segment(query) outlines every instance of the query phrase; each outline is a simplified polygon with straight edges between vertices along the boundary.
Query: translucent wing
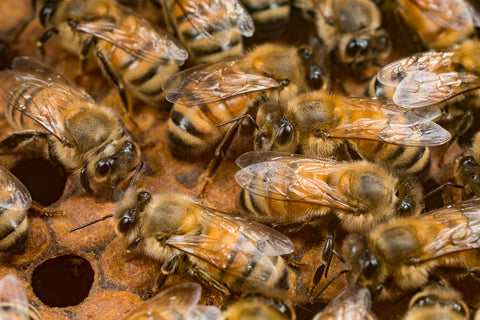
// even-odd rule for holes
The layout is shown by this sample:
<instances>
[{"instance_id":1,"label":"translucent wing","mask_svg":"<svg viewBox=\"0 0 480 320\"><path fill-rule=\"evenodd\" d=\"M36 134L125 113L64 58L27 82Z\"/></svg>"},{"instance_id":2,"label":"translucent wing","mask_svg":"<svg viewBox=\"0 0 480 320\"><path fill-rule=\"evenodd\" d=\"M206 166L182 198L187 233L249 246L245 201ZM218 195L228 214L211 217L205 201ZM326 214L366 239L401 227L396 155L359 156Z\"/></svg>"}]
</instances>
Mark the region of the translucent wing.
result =
<instances>
[{"instance_id":1,"label":"translucent wing","mask_svg":"<svg viewBox=\"0 0 480 320\"><path fill-rule=\"evenodd\" d=\"M286 236L275 230L257 223L238 217L232 217L218 210L200 205L192 204L201 210L203 222L209 225L209 233L197 235L179 235L170 237L166 242L166 244L192 255L219 269L223 270L227 273L240 277L245 277L244 272L246 267L263 256L277 256L293 252L294 248L293 244ZM271 276L267 274L249 275L249 279L255 282L260 282L266 280ZM272 271L274 269L273 262L270 262Z\"/></svg>"},{"instance_id":2,"label":"translucent wing","mask_svg":"<svg viewBox=\"0 0 480 320\"><path fill-rule=\"evenodd\" d=\"M433 21L438 24L438 25L447 29L458 30L463 30L469 27L480 26L480 21L478 13L466 0L438 0L434 1L428 0L409 0L417 6L428 19Z\"/></svg>"},{"instance_id":3,"label":"translucent wing","mask_svg":"<svg viewBox=\"0 0 480 320\"><path fill-rule=\"evenodd\" d=\"M221 313L220 309L214 306L209 306L197 305L189 311L185 317L186 320L214 320L219 318L221 314Z\"/></svg>"},{"instance_id":4,"label":"translucent wing","mask_svg":"<svg viewBox=\"0 0 480 320\"><path fill-rule=\"evenodd\" d=\"M375 318L370 311L371 303L371 296L369 291L367 288L356 286L352 286L345 289L326 305L324 309L313 318L313 320L347 319L352 320L362 320L369 319L374 320Z\"/></svg>"},{"instance_id":5,"label":"translucent wing","mask_svg":"<svg viewBox=\"0 0 480 320\"><path fill-rule=\"evenodd\" d=\"M171 102L183 105L198 105L216 102L222 100L238 95L252 92L263 91L280 87L284 85L282 81L252 73L247 73L242 71L241 67L247 60L243 57L197 67L185 70L175 74L164 84L163 88L167 93L166 99Z\"/></svg>"},{"instance_id":6,"label":"translucent wing","mask_svg":"<svg viewBox=\"0 0 480 320\"><path fill-rule=\"evenodd\" d=\"M162 59L171 60L175 60L180 63L188 59L188 52L179 41L160 29L155 27L149 22L132 11L127 11L121 25L109 21L101 20L88 21L78 22L75 26L76 30L83 32L108 42L124 50L130 54L144 60L155 63Z\"/></svg>"},{"instance_id":7,"label":"translucent wing","mask_svg":"<svg viewBox=\"0 0 480 320\"><path fill-rule=\"evenodd\" d=\"M174 319L179 319L179 314L184 316L190 313L201 297L201 286L196 283L186 283L177 285L164 290L128 314L123 320L133 320L142 318L155 320ZM181 318L184 319L191 319L189 318Z\"/></svg>"},{"instance_id":8,"label":"translucent wing","mask_svg":"<svg viewBox=\"0 0 480 320\"><path fill-rule=\"evenodd\" d=\"M360 98L349 98L345 100L346 107L350 108L350 116L349 121L340 124L334 128L326 132L329 138L354 139L373 140L388 143L409 146L432 146L441 145L445 143L451 138L451 134L440 126L429 120L438 116L441 110L433 108L413 109L401 107L395 104L389 99L375 99L364 97Z\"/></svg>"},{"instance_id":9,"label":"translucent wing","mask_svg":"<svg viewBox=\"0 0 480 320\"><path fill-rule=\"evenodd\" d=\"M289 158L293 160L296 159L301 158L305 159L310 157L302 155L283 152L273 151L251 151L243 154L238 158L237 158L235 162L240 168L244 168L253 164L268 161L273 161L277 158ZM319 160L319 158L313 158Z\"/></svg>"},{"instance_id":10,"label":"translucent wing","mask_svg":"<svg viewBox=\"0 0 480 320\"><path fill-rule=\"evenodd\" d=\"M311 158L299 156L294 157L288 156L278 156L263 162L254 162L236 173L235 177L240 186L248 191L260 196L277 200L297 202L329 207L340 210L347 211L355 211L355 206L345 195L329 185L326 178L331 173L343 168L350 168L355 165L351 163L338 162L333 160ZM242 165L246 165L246 158L258 153L249 153L241 159Z\"/></svg>"},{"instance_id":11,"label":"translucent wing","mask_svg":"<svg viewBox=\"0 0 480 320\"><path fill-rule=\"evenodd\" d=\"M421 223L427 226L432 224L435 226L441 226L433 241L424 245L424 249L421 256L417 257L420 262L425 261L451 253L472 249L480 249L480 198L474 198L474 199L462 202L433 211L424 214L416 219L422 219Z\"/></svg>"},{"instance_id":12,"label":"translucent wing","mask_svg":"<svg viewBox=\"0 0 480 320\"><path fill-rule=\"evenodd\" d=\"M9 171L4 167L0 165L0 208L4 209L8 209L14 205L21 209L27 210L31 205L32 200L29 192L25 186Z\"/></svg>"},{"instance_id":13,"label":"translucent wing","mask_svg":"<svg viewBox=\"0 0 480 320\"><path fill-rule=\"evenodd\" d=\"M0 71L0 95L6 102L11 104L17 110L36 122L47 131L55 136L62 142L69 143L63 118L64 114L75 104L83 104L87 107L93 107L95 103L90 96L64 78L50 67L28 57L18 57L12 63L13 69ZM19 99L18 96L24 97Z\"/></svg>"},{"instance_id":14,"label":"translucent wing","mask_svg":"<svg viewBox=\"0 0 480 320\"><path fill-rule=\"evenodd\" d=\"M444 102L463 93L480 88L480 77L472 73L460 72L436 73L425 71L413 71L406 76L398 85L393 96L393 101L398 105L412 108L423 107Z\"/></svg>"}]
</instances>

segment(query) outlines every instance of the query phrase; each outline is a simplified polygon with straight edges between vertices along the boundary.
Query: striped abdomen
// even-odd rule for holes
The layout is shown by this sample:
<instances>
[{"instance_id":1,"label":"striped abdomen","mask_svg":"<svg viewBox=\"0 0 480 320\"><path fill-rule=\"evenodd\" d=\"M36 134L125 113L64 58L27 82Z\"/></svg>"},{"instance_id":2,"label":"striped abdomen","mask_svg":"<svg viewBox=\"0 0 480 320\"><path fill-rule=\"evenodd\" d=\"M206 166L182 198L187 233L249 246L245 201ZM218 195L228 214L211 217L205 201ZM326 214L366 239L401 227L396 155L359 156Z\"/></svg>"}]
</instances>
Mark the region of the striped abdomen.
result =
<instances>
[{"instance_id":1,"label":"striped abdomen","mask_svg":"<svg viewBox=\"0 0 480 320\"><path fill-rule=\"evenodd\" d=\"M247 95L240 95L215 103L197 106L187 106L175 104L171 111L171 116L167 123L168 139L168 145L173 155L180 158L184 158L193 157L207 153L214 149L225 133L232 124L216 127L217 125L242 115L247 110Z\"/></svg>"},{"instance_id":2,"label":"striped abdomen","mask_svg":"<svg viewBox=\"0 0 480 320\"><path fill-rule=\"evenodd\" d=\"M208 0L203 3L199 1L197 6L195 15L201 16L206 21L210 21L211 27L205 27L207 32L211 35L212 38L206 37L197 30L197 27L192 24L189 20L195 18L189 16L188 7L192 5L190 0L180 0L175 2L172 15L175 20L178 35L196 59L198 63L207 63L220 61L225 59L239 56L243 54L243 40L238 28L234 26L229 29L214 29L216 22L218 22L218 26L231 24L225 8L220 6L211 5ZM222 39L226 38L230 40L222 45Z\"/></svg>"},{"instance_id":3,"label":"striped abdomen","mask_svg":"<svg viewBox=\"0 0 480 320\"><path fill-rule=\"evenodd\" d=\"M43 319L39 312L31 305L27 303L18 301L12 301L8 302L0 302L0 319L23 320L41 320Z\"/></svg>"},{"instance_id":4,"label":"striped abdomen","mask_svg":"<svg viewBox=\"0 0 480 320\"><path fill-rule=\"evenodd\" d=\"M0 251L11 254L23 253L26 247L26 241L28 237L28 222L26 212L21 202L20 198L15 198L14 202L10 203L7 201L2 201L2 205L0 207ZM10 195L2 195L10 198L5 200L13 200Z\"/></svg>"},{"instance_id":5,"label":"striped abdomen","mask_svg":"<svg viewBox=\"0 0 480 320\"><path fill-rule=\"evenodd\" d=\"M242 1L252 17L255 24L255 36L258 36L266 38L272 38L277 36L284 32L288 24L290 15L290 5L289 0L277 0L273 1L269 0L244 0Z\"/></svg>"}]
</instances>

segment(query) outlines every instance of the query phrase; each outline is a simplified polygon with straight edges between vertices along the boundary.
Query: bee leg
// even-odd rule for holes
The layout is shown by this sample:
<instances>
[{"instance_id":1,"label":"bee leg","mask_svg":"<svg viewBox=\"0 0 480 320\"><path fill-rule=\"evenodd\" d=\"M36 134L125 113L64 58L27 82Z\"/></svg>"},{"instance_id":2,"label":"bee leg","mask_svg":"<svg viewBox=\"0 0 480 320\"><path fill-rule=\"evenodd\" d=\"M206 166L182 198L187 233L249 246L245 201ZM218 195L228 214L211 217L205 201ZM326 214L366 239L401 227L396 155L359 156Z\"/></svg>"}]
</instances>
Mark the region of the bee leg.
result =
<instances>
[{"instance_id":1,"label":"bee leg","mask_svg":"<svg viewBox=\"0 0 480 320\"><path fill-rule=\"evenodd\" d=\"M81 70L82 72L85 71L86 67L86 61L92 45L96 39L93 37L88 37L83 44L80 55Z\"/></svg>"},{"instance_id":2,"label":"bee leg","mask_svg":"<svg viewBox=\"0 0 480 320\"><path fill-rule=\"evenodd\" d=\"M48 29L40 38L36 43L37 48L38 48L42 55L43 57L45 54L44 47L44 43L54 34L58 34L58 30L54 28L50 28L52 29Z\"/></svg>"},{"instance_id":3,"label":"bee leg","mask_svg":"<svg viewBox=\"0 0 480 320\"><path fill-rule=\"evenodd\" d=\"M87 173L87 168L85 167L81 169L80 174L80 181L83 189L88 193L92 193L92 189L90 187L88 178Z\"/></svg>"},{"instance_id":4,"label":"bee leg","mask_svg":"<svg viewBox=\"0 0 480 320\"><path fill-rule=\"evenodd\" d=\"M5 140L0 141L0 153L6 153L11 151L17 148L21 145L29 142L36 138L39 138L47 140L48 134L36 131L24 131L22 132L12 133L4 139Z\"/></svg>"},{"instance_id":5,"label":"bee leg","mask_svg":"<svg viewBox=\"0 0 480 320\"><path fill-rule=\"evenodd\" d=\"M231 294L230 290L213 277L208 273L199 267L195 265L194 267L193 265L192 271L195 275L199 277L201 281L203 281L206 285L210 286L219 291L223 294L223 295L228 296Z\"/></svg>"},{"instance_id":6,"label":"bee leg","mask_svg":"<svg viewBox=\"0 0 480 320\"><path fill-rule=\"evenodd\" d=\"M113 81L113 83L117 86L121 100L122 103L128 114L130 110L130 109L124 86L120 79L117 78L114 73L109 66L103 54L99 51L98 53L97 51L97 56L109 78Z\"/></svg>"}]
</instances>

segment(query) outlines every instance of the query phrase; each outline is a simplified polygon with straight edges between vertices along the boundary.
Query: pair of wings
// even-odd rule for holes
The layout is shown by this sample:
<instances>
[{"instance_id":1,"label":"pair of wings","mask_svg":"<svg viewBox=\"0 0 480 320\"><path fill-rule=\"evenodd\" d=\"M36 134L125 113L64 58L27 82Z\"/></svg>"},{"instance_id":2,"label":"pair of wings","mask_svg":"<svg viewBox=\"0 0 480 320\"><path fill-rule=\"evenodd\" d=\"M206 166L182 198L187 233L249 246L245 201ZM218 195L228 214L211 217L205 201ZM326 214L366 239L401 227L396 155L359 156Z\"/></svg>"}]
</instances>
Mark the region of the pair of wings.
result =
<instances>
[{"instance_id":1,"label":"pair of wings","mask_svg":"<svg viewBox=\"0 0 480 320\"><path fill-rule=\"evenodd\" d=\"M410 108L420 108L446 102L451 99L473 90L478 90L480 87L480 75L465 71L454 72L455 67L454 58L456 54L455 50L443 52L426 52L415 54L409 57L398 60L386 65L378 72L377 77L378 81L383 84L395 88L395 92L393 96L393 101L398 105Z\"/></svg>"},{"instance_id":2,"label":"pair of wings","mask_svg":"<svg viewBox=\"0 0 480 320\"><path fill-rule=\"evenodd\" d=\"M324 307L322 311L318 313L314 316L313 320L347 319L352 320L375 320L376 318L370 310L371 306L371 295L368 289L364 287L354 286L349 286L341 292Z\"/></svg>"},{"instance_id":3,"label":"pair of wings","mask_svg":"<svg viewBox=\"0 0 480 320\"><path fill-rule=\"evenodd\" d=\"M18 209L27 210L31 207L32 200L31 196L28 190L18 178L17 178L8 170L4 166L0 165L0 209L8 209L15 205Z\"/></svg>"},{"instance_id":4,"label":"pair of wings","mask_svg":"<svg viewBox=\"0 0 480 320\"><path fill-rule=\"evenodd\" d=\"M169 34L153 25L134 11L124 7L118 7L125 19L131 18L135 19L135 23L129 23L130 30L122 25L121 21L115 23L108 20L78 21L75 25L76 30L108 42L120 48L139 59L154 63L158 63L159 60L175 60L180 66L188 57L188 52L180 42Z\"/></svg>"},{"instance_id":5,"label":"pair of wings","mask_svg":"<svg viewBox=\"0 0 480 320\"><path fill-rule=\"evenodd\" d=\"M28 303L27 295L21 281L15 276L11 274L8 274L1 279L0 280L0 320L21 319L43 320L40 314L32 305Z\"/></svg>"},{"instance_id":6,"label":"pair of wings","mask_svg":"<svg viewBox=\"0 0 480 320\"><path fill-rule=\"evenodd\" d=\"M293 244L286 236L279 232L266 226L260 224L240 217L234 217L215 209L198 204L191 203L201 214L202 223L208 224L210 230L214 230L215 237L206 234L194 235L176 235L172 236L166 241L166 245L173 247L224 271L228 274L241 278L246 278L244 273L249 262L253 259L257 259L261 256L279 256L293 252L294 248ZM258 275L247 276L252 283L260 283L268 279L269 275ZM235 252L235 257L234 261L228 261L233 252ZM274 270L273 262L271 262L270 270ZM237 246L237 242L232 240L233 238L241 244ZM224 235L224 237L217 236Z\"/></svg>"},{"instance_id":7,"label":"pair of wings","mask_svg":"<svg viewBox=\"0 0 480 320\"><path fill-rule=\"evenodd\" d=\"M355 212L356 208L349 198L335 187L328 184L321 176L326 176L339 170L354 169L356 163L340 162L334 160L309 157L300 155L277 152L249 152L240 156L236 161L237 165L242 169L236 173L235 178L239 185L247 191L259 196L272 199L328 207L346 212Z\"/></svg>"},{"instance_id":8,"label":"pair of wings","mask_svg":"<svg viewBox=\"0 0 480 320\"><path fill-rule=\"evenodd\" d=\"M173 11L174 6L178 6L187 20L204 39L208 39L219 46L227 45L230 41L230 32L222 32L237 27L241 34L246 37L251 37L254 33L255 29L253 21L250 15L243 5L237 0L159 0L162 5L162 9L169 13Z\"/></svg>"},{"instance_id":9,"label":"pair of wings","mask_svg":"<svg viewBox=\"0 0 480 320\"><path fill-rule=\"evenodd\" d=\"M38 61L28 57L16 57L12 63L12 69L0 71L0 96L7 104L11 104L20 113L36 122L48 132L64 143L69 143L63 115L75 104L80 104L87 108L96 108L96 103L85 91L81 90L50 67ZM27 96L19 99L16 95L21 92L35 92L41 90L40 93L31 99Z\"/></svg>"},{"instance_id":10,"label":"pair of wings","mask_svg":"<svg viewBox=\"0 0 480 320\"><path fill-rule=\"evenodd\" d=\"M184 283L169 288L159 293L128 314L123 320L149 319L154 320L174 320L178 319L191 320L212 320L216 319L220 316L221 312L216 306L207 306L197 305L201 295L201 286L196 283Z\"/></svg>"}]
</instances>

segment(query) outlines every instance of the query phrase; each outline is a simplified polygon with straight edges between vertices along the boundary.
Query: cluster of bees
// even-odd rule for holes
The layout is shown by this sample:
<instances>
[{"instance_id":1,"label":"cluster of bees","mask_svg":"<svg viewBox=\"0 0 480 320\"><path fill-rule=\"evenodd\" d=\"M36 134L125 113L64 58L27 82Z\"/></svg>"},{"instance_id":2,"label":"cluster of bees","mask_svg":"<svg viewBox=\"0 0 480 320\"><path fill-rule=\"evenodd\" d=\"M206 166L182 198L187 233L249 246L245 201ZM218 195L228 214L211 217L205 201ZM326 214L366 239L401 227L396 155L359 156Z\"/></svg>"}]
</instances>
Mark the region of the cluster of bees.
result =
<instances>
[{"instance_id":1,"label":"cluster of bees","mask_svg":"<svg viewBox=\"0 0 480 320\"><path fill-rule=\"evenodd\" d=\"M64 167L82 190L110 200L113 189L126 190L112 215L116 233L125 240L126 250L151 257L162 265L156 286L161 289L168 275L186 272L233 301L221 311L217 307L198 305L202 288L196 283L184 283L164 290L127 315L125 319L203 318L210 319L296 319L294 305L320 300L331 261L337 257L344 263L349 286L313 317L317 319L376 319L370 308L371 301L392 301L415 291L404 319L469 319L475 311L462 300L462 296L450 283L452 278L479 276L480 264L480 136L478 133L452 164L432 157L435 149L446 153L457 140L471 130L480 82L480 45L476 28L480 27L480 16L468 0L394 0L390 1L356 0L247 0L151 0L151 5L160 9L165 31L115 0L37 0L36 14L45 31L36 44L42 52L47 51L49 38L79 57L82 68L93 60L116 88L126 113L119 115L108 106L100 105L85 92L48 65L28 57L15 57L10 68L0 72L0 95L5 102L4 117L15 131L0 142L0 154L20 151L27 144L42 141L50 161ZM195 183L201 198L233 140L250 125L253 131L253 150L235 160L240 168L235 178L242 188L239 198L242 217L216 210L189 196L166 191L159 194L135 187L135 178L142 175L142 144L123 118L135 113L134 100L171 112L167 122L167 143L172 156L192 162L207 157L212 159ZM2 190L0 231L0 250L5 254L22 254L28 234L27 212L33 203L28 191L6 168L1 168ZM326 233L318 252L318 264L313 283L306 280L286 257L297 250L287 236L305 230L306 226ZM424 181L432 175L432 162L450 169L454 186L461 188L461 195L438 209L425 211ZM291 10L300 11L302 22L313 26L310 44L294 46L272 42L288 27ZM382 15L390 14L405 28L417 49L397 60L391 59L391 47L397 45ZM24 297L7 298L0 306L0 314L42 318ZM365 96L352 97L342 85L352 79L365 88ZM245 53L244 38L260 32L262 41ZM21 290L15 279L6 277L0 283ZM437 181L438 185L452 185L452 181Z\"/></svg>"}]
</instances>

